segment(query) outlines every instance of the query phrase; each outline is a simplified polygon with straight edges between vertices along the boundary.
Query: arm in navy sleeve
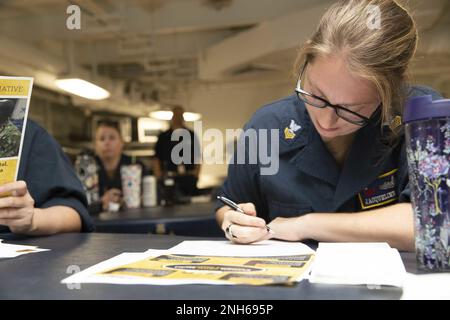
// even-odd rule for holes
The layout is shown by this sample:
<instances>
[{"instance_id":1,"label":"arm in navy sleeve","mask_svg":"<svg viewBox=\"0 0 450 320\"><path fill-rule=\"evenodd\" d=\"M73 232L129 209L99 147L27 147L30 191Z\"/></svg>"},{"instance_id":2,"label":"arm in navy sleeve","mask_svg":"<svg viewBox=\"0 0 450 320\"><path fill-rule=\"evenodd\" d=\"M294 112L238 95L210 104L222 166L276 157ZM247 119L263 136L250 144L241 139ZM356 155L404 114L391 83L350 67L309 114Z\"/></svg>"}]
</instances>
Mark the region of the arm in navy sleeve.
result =
<instances>
[{"instance_id":1,"label":"arm in navy sleeve","mask_svg":"<svg viewBox=\"0 0 450 320\"><path fill-rule=\"evenodd\" d=\"M257 216L262 218L268 221L268 215L264 201L260 191L260 169L258 164L249 164L248 148L245 148L245 164L237 164L237 150L235 150L233 157L233 163L230 163L228 167L228 174L219 194L228 198L236 203L252 203L255 205ZM220 208L224 206L223 202L217 201L215 208L216 212Z\"/></svg>"},{"instance_id":2,"label":"arm in navy sleeve","mask_svg":"<svg viewBox=\"0 0 450 320\"><path fill-rule=\"evenodd\" d=\"M82 222L82 231L87 232L94 230L94 225L89 215L87 208L87 202L82 184L77 177L69 160L55 140L42 128L33 122L28 120L22 151L19 173L19 180L23 180L27 183L28 189L35 202L35 207L44 209L55 206L66 206L75 210L79 215Z\"/></svg>"}]
</instances>

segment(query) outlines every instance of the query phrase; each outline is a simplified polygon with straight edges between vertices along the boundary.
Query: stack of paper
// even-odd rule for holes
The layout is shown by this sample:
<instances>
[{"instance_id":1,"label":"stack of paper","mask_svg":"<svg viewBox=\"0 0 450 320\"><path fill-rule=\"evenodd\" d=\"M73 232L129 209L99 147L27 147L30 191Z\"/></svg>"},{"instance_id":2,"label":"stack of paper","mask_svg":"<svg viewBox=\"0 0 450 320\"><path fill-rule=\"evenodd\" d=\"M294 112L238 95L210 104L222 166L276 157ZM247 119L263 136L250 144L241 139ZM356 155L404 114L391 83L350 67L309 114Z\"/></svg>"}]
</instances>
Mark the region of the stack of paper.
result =
<instances>
[{"instance_id":1,"label":"stack of paper","mask_svg":"<svg viewBox=\"0 0 450 320\"><path fill-rule=\"evenodd\" d=\"M398 251L392 248L386 243L320 243L316 253L315 261L310 276L309 281L313 283L339 284L358 285L387 285L401 287L403 283L406 273L403 263Z\"/></svg>"},{"instance_id":2,"label":"stack of paper","mask_svg":"<svg viewBox=\"0 0 450 320\"><path fill-rule=\"evenodd\" d=\"M40 252L44 251L48 251L48 249L42 249L35 246L19 245L8 244L2 243L3 239L0 239L0 258L14 258L24 254Z\"/></svg>"},{"instance_id":3,"label":"stack of paper","mask_svg":"<svg viewBox=\"0 0 450 320\"><path fill-rule=\"evenodd\" d=\"M201 284L234 285L238 284L257 285L282 284L289 285L302 280L309 272L314 256L314 251L300 243L292 243L270 240L248 245L239 245L226 241L186 241L168 250L151 250L141 253L125 253L91 267L62 281L62 283L101 283L124 284L173 285L188 284Z\"/></svg>"}]
</instances>

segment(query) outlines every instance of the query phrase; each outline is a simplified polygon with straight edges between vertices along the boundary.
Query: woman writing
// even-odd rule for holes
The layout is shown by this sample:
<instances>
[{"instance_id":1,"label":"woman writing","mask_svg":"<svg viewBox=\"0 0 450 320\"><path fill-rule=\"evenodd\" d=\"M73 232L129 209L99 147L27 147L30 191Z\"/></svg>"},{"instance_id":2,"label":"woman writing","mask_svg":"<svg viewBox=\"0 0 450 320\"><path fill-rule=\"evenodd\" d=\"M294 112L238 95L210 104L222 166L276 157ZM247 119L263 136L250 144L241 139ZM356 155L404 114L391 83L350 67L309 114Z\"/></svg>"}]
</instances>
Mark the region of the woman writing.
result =
<instances>
[{"instance_id":1,"label":"woman writing","mask_svg":"<svg viewBox=\"0 0 450 320\"><path fill-rule=\"evenodd\" d=\"M406 72L416 49L418 38L414 21L405 9L394 0L342 0L332 5L323 16L315 33L303 45L298 55L295 69L297 80L295 94L260 109L246 125L246 129L265 129L280 128L279 153L279 171L274 175L260 175L260 164L235 164L229 166L228 177L222 189L222 194L238 203L245 213L239 213L220 203L216 212L217 220L229 239L238 243L248 243L271 238L293 241L310 240L338 242L361 242L382 241L402 250L414 250L414 224L408 184L408 174L402 129L398 124L405 101L409 96L431 94L438 99L437 93L427 88L409 86L406 81ZM369 28L367 9L375 4L380 10L380 28ZM273 234L266 227L266 222L272 230Z\"/></svg>"}]
</instances>

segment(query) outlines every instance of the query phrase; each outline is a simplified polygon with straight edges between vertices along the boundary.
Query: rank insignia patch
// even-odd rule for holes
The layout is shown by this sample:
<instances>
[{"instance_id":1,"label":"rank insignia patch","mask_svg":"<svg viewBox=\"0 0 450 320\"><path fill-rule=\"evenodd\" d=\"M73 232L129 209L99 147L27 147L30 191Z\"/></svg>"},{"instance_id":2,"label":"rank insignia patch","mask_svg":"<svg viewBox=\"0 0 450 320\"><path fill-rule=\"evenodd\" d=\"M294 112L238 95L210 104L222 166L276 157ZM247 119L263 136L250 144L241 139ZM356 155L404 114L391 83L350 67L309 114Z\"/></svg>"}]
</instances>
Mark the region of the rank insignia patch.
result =
<instances>
[{"instance_id":1,"label":"rank insignia patch","mask_svg":"<svg viewBox=\"0 0 450 320\"><path fill-rule=\"evenodd\" d=\"M284 131L285 139L288 140L294 139L296 136L296 132L301 129L301 126L299 125L292 119L290 124L288 128L287 126Z\"/></svg>"}]
</instances>

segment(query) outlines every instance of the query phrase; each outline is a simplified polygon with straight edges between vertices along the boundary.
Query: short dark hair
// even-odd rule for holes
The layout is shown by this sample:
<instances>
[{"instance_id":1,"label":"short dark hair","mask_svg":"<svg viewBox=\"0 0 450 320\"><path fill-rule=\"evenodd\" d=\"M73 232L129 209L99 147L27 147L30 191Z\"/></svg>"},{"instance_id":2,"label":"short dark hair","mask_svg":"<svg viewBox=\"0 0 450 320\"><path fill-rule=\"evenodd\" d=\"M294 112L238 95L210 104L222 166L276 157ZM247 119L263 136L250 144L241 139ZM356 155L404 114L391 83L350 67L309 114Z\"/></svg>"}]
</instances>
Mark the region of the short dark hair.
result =
<instances>
[{"instance_id":1,"label":"short dark hair","mask_svg":"<svg viewBox=\"0 0 450 320\"><path fill-rule=\"evenodd\" d=\"M106 127L115 129L119 134L120 135L121 133L119 123L116 121L110 120L108 119L98 120L96 130L101 127Z\"/></svg>"},{"instance_id":2,"label":"short dark hair","mask_svg":"<svg viewBox=\"0 0 450 320\"><path fill-rule=\"evenodd\" d=\"M173 105L172 106L172 112L174 112L176 110L180 110L184 112L185 111L183 107L181 105L177 104Z\"/></svg>"}]
</instances>

